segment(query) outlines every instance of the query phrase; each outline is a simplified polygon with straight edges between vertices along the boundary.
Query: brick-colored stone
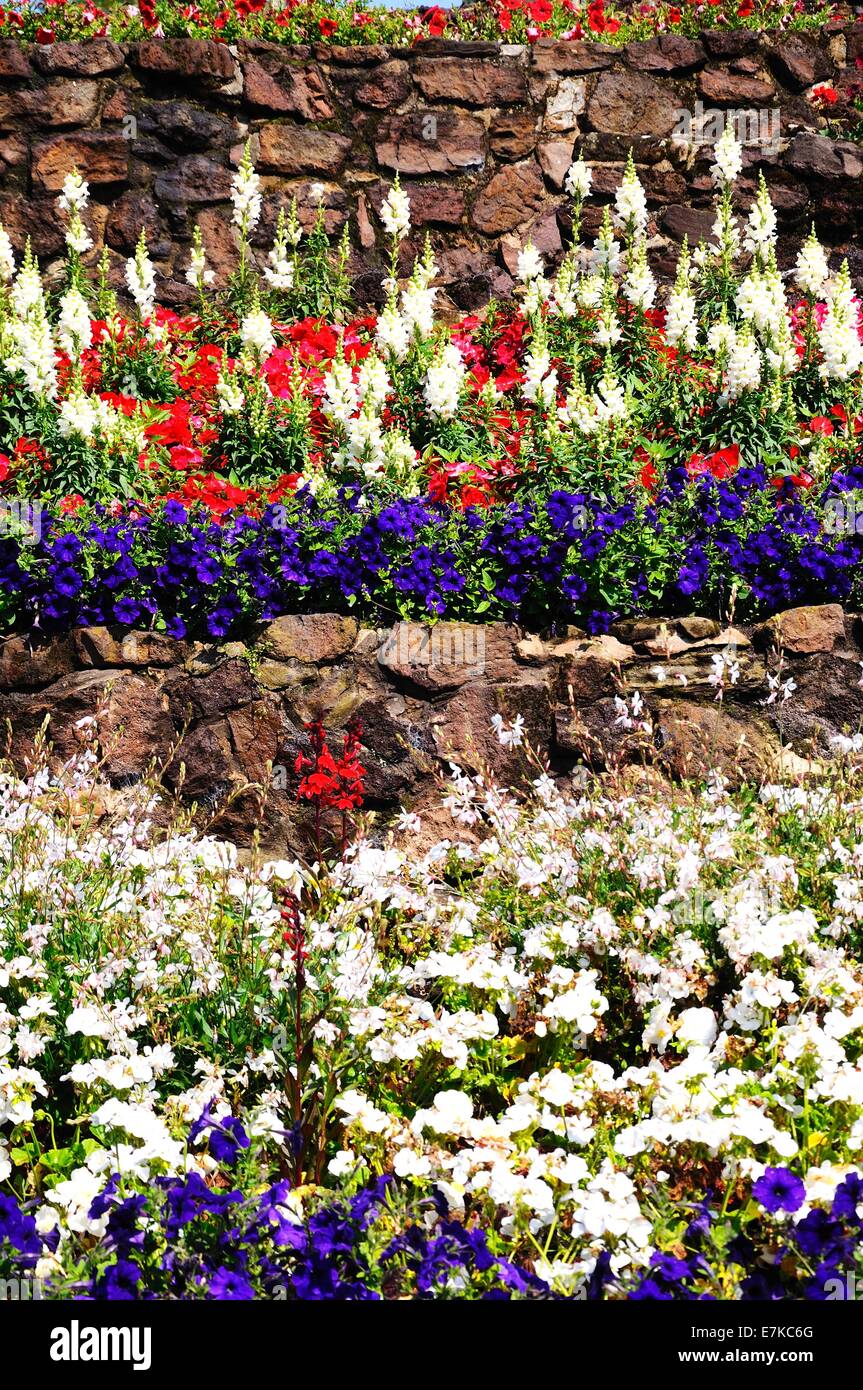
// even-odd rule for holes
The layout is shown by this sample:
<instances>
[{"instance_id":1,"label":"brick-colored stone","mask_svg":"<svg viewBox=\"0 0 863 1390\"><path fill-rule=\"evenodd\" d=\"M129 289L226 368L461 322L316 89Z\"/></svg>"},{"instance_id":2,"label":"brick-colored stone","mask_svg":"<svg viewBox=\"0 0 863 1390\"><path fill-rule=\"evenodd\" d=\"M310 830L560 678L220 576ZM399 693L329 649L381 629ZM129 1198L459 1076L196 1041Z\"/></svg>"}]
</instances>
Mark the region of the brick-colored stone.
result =
<instances>
[{"instance_id":1,"label":"brick-colored stone","mask_svg":"<svg viewBox=\"0 0 863 1390\"><path fill-rule=\"evenodd\" d=\"M60 79L44 88L0 93L0 124L7 126L16 122L43 127L59 127L86 126L94 122L98 114L100 90L97 82Z\"/></svg>"},{"instance_id":2,"label":"brick-colored stone","mask_svg":"<svg viewBox=\"0 0 863 1390\"><path fill-rule=\"evenodd\" d=\"M98 77L121 72L125 63L125 56L122 47L108 38L93 38L83 42L57 42L53 44L36 46L33 51L33 62L41 72L52 75L82 77Z\"/></svg>"},{"instance_id":3,"label":"brick-colored stone","mask_svg":"<svg viewBox=\"0 0 863 1390\"><path fill-rule=\"evenodd\" d=\"M525 70L519 63L508 60L498 63L456 58L452 59L420 59L413 67L413 78L422 95L431 100L445 100L468 106L492 107L515 104L527 101L529 95Z\"/></svg>"},{"instance_id":4,"label":"brick-colored stone","mask_svg":"<svg viewBox=\"0 0 863 1390\"><path fill-rule=\"evenodd\" d=\"M190 155L175 162L157 176L154 185L154 193L161 204L184 206L188 204L211 203L227 200L231 193L232 171L204 155Z\"/></svg>"},{"instance_id":5,"label":"brick-colored stone","mask_svg":"<svg viewBox=\"0 0 863 1390\"><path fill-rule=\"evenodd\" d=\"M428 111L386 118L378 132L376 146L378 162L382 167L408 174L449 174L480 170L485 164L485 128L480 118L444 111Z\"/></svg>"},{"instance_id":6,"label":"brick-colored stone","mask_svg":"<svg viewBox=\"0 0 863 1390\"><path fill-rule=\"evenodd\" d=\"M841 152L836 147L836 143L824 136L803 133L794 137L789 146L783 161L786 168L807 177L815 177L831 181L844 178L844 165Z\"/></svg>"},{"instance_id":7,"label":"brick-colored stone","mask_svg":"<svg viewBox=\"0 0 863 1390\"><path fill-rule=\"evenodd\" d=\"M650 136L667 137L675 125L679 99L673 87L661 84L649 76L631 73L602 73L588 105L587 117L593 129L601 133L625 135L630 138Z\"/></svg>"},{"instance_id":8,"label":"brick-colored stone","mask_svg":"<svg viewBox=\"0 0 863 1390\"><path fill-rule=\"evenodd\" d=\"M430 184L412 184L406 183L402 186L409 195L411 206L411 219L414 224L421 225L428 223L452 226L458 225L464 216L466 203L465 194L461 189L452 185Z\"/></svg>"},{"instance_id":9,"label":"brick-colored stone","mask_svg":"<svg viewBox=\"0 0 863 1390\"><path fill-rule=\"evenodd\" d=\"M282 661L296 660L314 664L333 661L351 650L356 640L358 629L357 620L333 614L313 614L309 615L291 615L277 618L268 624L264 630L258 644L271 658Z\"/></svg>"},{"instance_id":10,"label":"brick-colored stone","mask_svg":"<svg viewBox=\"0 0 863 1390\"><path fill-rule=\"evenodd\" d=\"M344 166L353 143L349 137L334 132L318 130L311 127L272 123L262 127L259 133L259 150L257 161L260 170L292 175L314 173L336 176Z\"/></svg>"},{"instance_id":11,"label":"brick-colored stone","mask_svg":"<svg viewBox=\"0 0 863 1390\"><path fill-rule=\"evenodd\" d=\"M61 189L66 175L75 166L92 185L107 185L125 182L127 178L130 143L121 134L107 131L82 131L57 136L35 145L32 160L32 176L35 187L45 192L58 193Z\"/></svg>"},{"instance_id":12,"label":"brick-colored stone","mask_svg":"<svg viewBox=\"0 0 863 1390\"><path fill-rule=\"evenodd\" d=\"M253 108L276 114L292 114L311 120L331 120L335 114L333 106L327 98L320 73L316 69L296 70L287 66L272 73L256 61L250 60L244 66L244 100Z\"/></svg>"},{"instance_id":13,"label":"brick-colored stone","mask_svg":"<svg viewBox=\"0 0 863 1390\"><path fill-rule=\"evenodd\" d=\"M708 69L700 74L698 82L699 93L705 100L722 105L756 105L770 101L775 97L775 88L773 82L766 78L731 73L720 69Z\"/></svg>"},{"instance_id":14,"label":"brick-colored stone","mask_svg":"<svg viewBox=\"0 0 863 1390\"><path fill-rule=\"evenodd\" d=\"M609 68L618 56L620 51L608 45L585 41L551 40L541 39L534 44L531 51L533 64L538 72L556 74L587 73Z\"/></svg>"},{"instance_id":15,"label":"brick-colored stone","mask_svg":"<svg viewBox=\"0 0 863 1390\"><path fill-rule=\"evenodd\" d=\"M780 80L792 90L800 90L827 79L832 75L833 65L828 55L815 40L804 34L792 34L771 45L767 53L768 61Z\"/></svg>"},{"instance_id":16,"label":"brick-colored stone","mask_svg":"<svg viewBox=\"0 0 863 1390\"><path fill-rule=\"evenodd\" d=\"M562 189L569 169L573 161L574 137L541 141L537 150L539 162L544 174L555 189Z\"/></svg>"},{"instance_id":17,"label":"brick-colored stone","mask_svg":"<svg viewBox=\"0 0 863 1390\"><path fill-rule=\"evenodd\" d=\"M483 189L473 208L471 223L477 230L487 235L495 235L510 231L528 220L530 213L542 206L544 185L540 168L533 159L501 168Z\"/></svg>"},{"instance_id":18,"label":"brick-colored stone","mask_svg":"<svg viewBox=\"0 0 863 1390\"><path fill-rule=\"evenodd\" d=\"M234 74L234 59L227 45L211 41L186 38L171 38L160 40L146 40L139 44L133 61L138 68L149 74L166 77L196 79L208 82L227 82Z\"/></svg>"},{"instance_id":19,"label":"brick-colored stone","mask_svg":"<svg viewBox=\"0 0 863 1390\"><path fill-rule=\"evenodd\" d=\"M507 160L523 158L534 150L537 141L538 129L537 117L532 108L496 114L489 129L489 149L497 158Z\"/></svg>"},{"instance_id":20,"label":"brick-colored stone","mask_svg":"<svg viewBox=\"0 0 863 1390\"><path fill-rule=\"evenodd\" d=\"M774 645L784 651L795 654L809 654L819 652L832 652L837 642L842 642L845 634L843 611L839 604L825 604L796 607L778 614L756 629L754 636L755 644L762 647Z\"/></svg>"},{"instance_id":21,"label":"brick-colored stone","mask_svg":"<svg viewBox=\"0 0 863 1390\"><path fill-rule=\"evenodd\" d=\"M0 79L25 79L30 76L31 70L28 60L20 44L13 40L1 40L0 45Z\"/></svg>"},{"instance_id":22,"label":"brick-colored stone","mask_svg":"<svg viewBox=\"0 0 863 1390\"><path fill-rule=\"evenodd\" d=\"M627 45L625 52L627 60L636 71L666 74L674 74L692 71L703 64L706 58L704 46L699 42L677 34L663 34L656 38Z\"/></svg>"},{"instance_id":23,"label":"brick-colored stone","mask_svg":"<svg viewBox=\"0 0 863 1390\"><path fill-rule=\"evenodd\" d=\"M360 105L386 110L399 106L407 99L411 91L410 68L404 60L394 60L377 67L372 75L355 90L355 100Z\"/></svg>"}]
</instances>

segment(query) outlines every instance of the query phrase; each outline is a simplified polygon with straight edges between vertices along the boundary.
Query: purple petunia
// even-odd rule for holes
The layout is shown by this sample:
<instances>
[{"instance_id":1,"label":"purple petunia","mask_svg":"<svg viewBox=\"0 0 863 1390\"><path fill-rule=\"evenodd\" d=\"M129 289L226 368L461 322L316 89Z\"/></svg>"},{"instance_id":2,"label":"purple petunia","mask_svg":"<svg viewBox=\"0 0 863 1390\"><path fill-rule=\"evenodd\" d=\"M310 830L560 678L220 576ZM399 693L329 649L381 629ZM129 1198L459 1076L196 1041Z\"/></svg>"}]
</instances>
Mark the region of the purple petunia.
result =
<instances>
[{"instance_id":1,"label":"purple petunia","mask_svg":"<svg viewBox=\"0 0 863 1390\"><path fill-rule=\"evenodd\" d=\"M768 1168L752 1187L753 1196L771 1215L781 1211L792 1213L798 1210L805 1200L805 1186L801 1179L786 1168Z\"/></svg>"}]
</instances>

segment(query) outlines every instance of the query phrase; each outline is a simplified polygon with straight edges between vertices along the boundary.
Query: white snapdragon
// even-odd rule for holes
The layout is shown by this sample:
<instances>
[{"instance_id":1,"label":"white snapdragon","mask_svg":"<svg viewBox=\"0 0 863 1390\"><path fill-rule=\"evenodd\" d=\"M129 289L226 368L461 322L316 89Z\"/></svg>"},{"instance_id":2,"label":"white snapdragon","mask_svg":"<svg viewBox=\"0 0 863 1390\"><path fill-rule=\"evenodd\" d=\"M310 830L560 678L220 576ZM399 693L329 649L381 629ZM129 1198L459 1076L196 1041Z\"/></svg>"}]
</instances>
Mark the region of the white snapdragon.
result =
<instances>
[{"instance_id":1,"label":"white snapdragon","mask_svg":"<svg viewBox=\"0 0 863 1390\"><path fill-rule=\"evenodd\" d=\"M255 364L260 365L272 354L276 346L272 322L266 312L259 305L252 307L242 320L239 328L244 352Z\"/></svg>"},{"instance_id":2,"label":"white snapdragon","mask_svg":"<svg viewBox=\"0 0 863 1390\"><path fill-rule=\"evenodd\" d=\"M763 173L759 177L758 193L748 216L743 244L744 249L752 253L759 265L764 266L776 244L776 236L777 220Z\"/></svg>"},{"instance_id":3,"label":"white snapdragon","mask_svg":"<svg viewBox=\"0 0 863 1390\"><path fill-rule=\"evenodd\" d=\"M729 119L714 149L714 162L711 168L711 174L715 185L726 189L735 183L741 172L743 163L742 146L737 139L733 122Z\"/></svg>"},{"instance_id":4,"label":"white snapdragon","mask_svg":"<svg viewBox=\"0 0 863 1390\"><path fill-rule=\"evenodd\" d=\"M10 282L15 274L15 259L12 244L5 227L0 221L0 285Z\"/></svg>"},{"instance_id":5,"label":"white snapdragon","mask_svg":"<svg viewBox=\"0 0 863 1390\"><path fill-rule=\"evenodd\" d=\"M523 393L527 400L548 406L556 399L558 380L557 370L552 369L549 351L544 342L534 342L526 354L524 366L525 378Z\"/></svg>"},{"instance_id":6,"label":"white snapdragon","mask_svg":"<svg viewBox=\"0 0 863 1390\"><path fill-rule=\"evenodd\" d=\"M690 352L695 348L698 336L698 319L696 302L691 288L690 271L690 262L687 245L683 247L679 261L677 279L668 296L665 330L666 340L673 346L682 348Z\"/></svg>"},{"instance_id":7,"label":"white snapdragon","mask_svg":"<svg viewBox=\"0 0 863 1390\"><path fill-rule=\"evenodd\" d=\"M281 292L294 288L295 271L294 260L288 249L290 228L286 222L283 209L280 209L272 248L268 254L268 263L263 270L264 277L271 289Z\"/></svg>"},{"instance_id":8,"label":"white snapdragon","mask_svg":"<svg viewBox=\"0 0 863 1390\"><path fill-rule=\"evenodd\" d=\"M641 240L630 259L630 263L624 278L622 287L624 296L633 306L645 312L653 306L657 289L656 282L647 261L645 244Z\"/></svg>"},{"instance_id":9,"label":"white snapdragon","mask_svg":"<svg viewBox=\"0 0 863 1390\"><path fill-rule=\"evenodd\" d=\"M58 414L58 431L64 437L77 437L89 442L93 440L100 419L94 398L87 396L79 386L73 388L65 400L61 402ZM76 1012L83 1017L85 1009ZM83 1024L76 1031L83 1031ZM68 1031L75 1030L69 1026Z\"/></svg>"},{"instance_id":10,"label":"white snapdragon","mask_svg":"<svg viewBox=\"0 0 863 1390\"><path fill-rule=\"evenodd\" d=\"M377 348L387 357L393 357L398 361L403 361L408 353L411 341L412 325L400 312L395 298L391 296L378 317L375 334Z\"/></svg>"},{"instance_id":11,"label":"white snapdragon","mask_svg":"<svg viewBox=\"0 0 863 1390\"><path fill-rule=\"evenodd\" d=\"M466 372L464 361L455 343L448 342L437 350L432 364L428 370L424 385L424 397L429 410L433 417L445 420L452 419L457 414Z\"/></svg>"},{"instance_id":12,"label":"white snapdragon","mask_svg":"<svg viewBox=\"0 0 863 1390\"><path fill-rule=\"evenodd\" d=\"M345 428L359 409L360 397L354 378L353 368L341 357L337 357L324 378L321 410L330 419Z\"/></svg>"},{"instance_id":13,"label":"white snapdragon","mask_svg":"<svg viewBox=\"0 0 863 1390\"><path fill-rule=\"evenodd\" d=\"M795 284L813 299L818 298L822 293L829 276L829 266L827 257L816 235L813 227L797 255L793 275Z\"/></svg>"},{"instance_id":14,"label":"white snapdragon","mask_svg":"<svg viewBox=\"0 0 863 1390\"><path fill-rule=\"evenodd\" d=\"M579 157L571 165L566 176L564 187L566 192L573 198L583 201L589 195L592 185L592 172L583 159Z\"/></svg>"},{"instance_id":15,"label":"white snapdragon","mask_svg":"<svg viewBox=\"0 0 863 1390\"><path fill-rule=\"evenodd\" d=\"M126 281L130 294L136 305L142 320L152 316L155 304L155 270L149 257L145 234L142 230L134 256L129 258L126 263Z\"/></svg>"},{"instance_id":16,"label":"white snapdragon","mask_svg":"<svg viewBox=\"0 0 863 1390\"><path fill-rule=\"evenodd\" d=\"M646 235L648 218L646 195L636 172L634 162L630 152L622 181L615 194L615 222L630 239L641 239Z\"/></svg>"},{"instance_id":17,"label":"white snapdragon","mask_svg":"<svg viewBox=\"0 0 863 1390\"><path fill-rule=\"evenodd\" d=\"M84 349L90 346L91 332L91 322L89 309L85 299L77 287L73 285L61 298L57 330L57 339L62 349L73 360L79 357Z\"/></svg>"},{"instance_id":18,"label":"white snapdragon","mask_svg":"<svg viewBox=\"0 0 863 1390\"><path fill-rule=\"evenodd\" d=\"M543 276L543 261L540 253L530 240L519 252L517 259L517 272L518 278L522 283L527 284L536 277Z\"/></svg>"},{"instance_id":19,"label":"white snapdragon","mask_svg":"<svg viewBox=\"0 0 863 1390\"><path fill-rule=\"evenodd\" d=\"M375 411L382 410L393 388L389 375L383 362L375 353L370 352L363 361L360 367L357 379L357 393L360 401Z\"/></svg>"},{"instance_id":20,"label":"white snapdragon","mask_svg":"<svg viewBox=\"0 0 863 1390\"><path fill-rule=\"evenodd\" d=\"M243 409L245 402L245 396L238 382L235 374L231 373L219 376L216 387L216 393L221 411L230 415L237 414Z\"/></svg>"},{"instance_id":21,"label":"white snapdragon","mask_svg":"<svg viewBox=\"0 0 863 1390\"><path fill-rule=\"evenodd\" d=\"M733 400L745 392L759 388L762 378L762 361L760 351L748 327L744 327L736 336L728 351L723 384L723 395L726 400Z\"/></svg>"},{"instance_id":22,"label":"white snapdragon","mask_svg":"<svg viewBox=\"0 0 863 1390\"><path fill-rule=\"evenodd\" d=\"M242 235L245 239L256 226L260 218L262 207L259 177L255 171L251 158L250 148L247 142L238 170L232 181L230 198L233 205L233 221L240 229Z\"/></svg>"},{"instance_id":23,"label":"white snapdragon","mask_svg":"<svg viewBox=\"0 0 863 1390\"><path fill-rule=\"evenodd\" d=\"M593 273L601 273L606 277L615 275L619 269L621 260L621 248L614 236L610 217L606 207L600 230L591 253L591 269Z\"/></svg>"},{"instance_id":24,"label":"white snapdragon","mask_svg":"<svg viewBox=\"0 0 863 1390\"><path fill-rule=\"evenodd\" d=\"M827 311L817 335L822 358L819 370L822 377L839 380L849 380L863 365L863 340L861 336L861 305L853 290L846 260L828 292Z\"/></svg>"},{"instance_id":25,"label":"white snapdragon","mask_svg":"<svg viewBox=\"0 0 863 1390\"><path fill-rule=\"evenodd\" d=\"M12 286L11 293L12 307L17 317L22 320L28 318L34 310L45 311L44 292L37 262L29 252L29 242L20 268Z\"/></svg>"},{"instance_id":26,"label":"white snapdragon","mask_svg":"<svg viewBox=\"0 0 863 1390\"><path fill-rule=\"evenodd\" d=\"M381 207L380 217L386 232L396 241L401 241L407 234L410 229L410 200L406 192L401 187L397 177Z\"/></svg>"},{"instance_id":27,"label":"white snapdragon","mask_svg":"<svg viewBox=\"0 0 863 1390\"><path fill-rule=\"evenodd\" d=\"M30 391L40 398L55 399L57 392L56 355L50 324L41 306L36 306L26 319L21 319L12 322L11 329L14 351L6 360L6 365L9 370L21 372Z\"/></svg>"},{"instance_id":28,"label":"white snapdragon","mask_svg":"<svg viewBox=\"0 0 863 1390\"><path fill-rule=\"evenodd\" d=\"M89 200L89 187L76 168L65 176L61 192L57 200L60 210L67 215L73 212L82 213Z\"/></svg>"},{"instance_id":29,"label":"white snapdragon","mask_svg":"<svg viewBox=\"0 0 863 1390\"><path fill-rule=\"evenodd\" d=\"M206 253L203 244L200 228L196 223L194 232L192 249L190 255L190 263L185 276L188 283L199 290L212 283L214 279L214 273L207 265Z\"/></svg>"}]
</instances>

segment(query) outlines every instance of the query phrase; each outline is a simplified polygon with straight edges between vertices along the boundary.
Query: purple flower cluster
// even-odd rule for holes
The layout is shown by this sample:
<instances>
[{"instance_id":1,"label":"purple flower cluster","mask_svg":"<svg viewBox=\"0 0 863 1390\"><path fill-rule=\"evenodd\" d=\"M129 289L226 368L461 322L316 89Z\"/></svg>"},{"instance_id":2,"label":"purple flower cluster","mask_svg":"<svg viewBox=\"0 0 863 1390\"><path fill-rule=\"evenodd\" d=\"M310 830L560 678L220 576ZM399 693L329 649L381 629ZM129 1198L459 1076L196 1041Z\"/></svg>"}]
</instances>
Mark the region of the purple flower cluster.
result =
<instances>
[{"instance_id":1,"label":"purple flower cluster","mask_svg":"<svg viewBox=\"0 0 863 1390\"><path fill-rule=\"evenodd\" d=\"M734 583L740 595L738 609L761 615L800 603L849 600L859 593L863 574L863 535L838 533L824 524L829 501L863 486L863 463L834 478L820 495L785 482L777 488L763 467L743 468L722 482L707 475L693 482L682 469L671 471L658 495L615 502L561 489L529 502L460 511L419 498L388 500L347 487L328 500L316 500L307 489L256 517L235 511L219 520L170 500L150 515L133 506L114 516L99 508L85 516L44 517L41 538L29 547L12 537L0 538L0 598L6 626L45 633L79 625L158 626L172 636L201 635L219 639L285 612L346 610L372 621L393 616L510 619L541 627L574 619L599 632L620 616L647 611L721 611Z\"/></svg>"},{"instance_id":2,"label":"purple flower cluster","mask_svg":"<svg viewBox=\"0 0 863 1390\"><path fill-rule=\"evenodd\" d=\"M289 1210L290 1185L286 1180L250 1197L238 1187L210 1187L196 1170L183 1176L156 1179L146 1191L131 1192L115 1173L89 1206L91 1220L105 1219L105 1232L98 1242L88 1237L76 1256L89 1272L70 1286L56 1282L48 1295L101 1300L201 1299L244 1300L263 1297L319 1301L377 1300L390 1295L429 1297L455 1274L480 1279L480 1297L509 1299L513 1294L549 1297L548 1285L524 1267L492 1254L485 1232L449 1219L445 1201L436 1193L393 1239L371 1230L383 1214L396 1181L386 1174L348 1200L326 1199L301 1222ZM40 1236L32 1210L9 1197L0 1196L0 1275L30 1271L47 1246L58 1246L57 1229ZM208 1134L210 1153L231 1173L250 1143L241 1122L233 1117L214 1119L209 1105L191 1130L190 1139Z\"/></svg>"},{"instance_id":3,"label":"purple flower cluster","mask_svg":"<svg viewBox=\"0 0 863 1390\"><path fill-rule=\"evenodd\" d=\"M654 1250L648 1271L627 1297L636 1300L705 1300L717 1296L704 1290L706 1285L720 1286L712 1277L712 1265L720 1261L739 1267L740 1298L745 1301L780 1300L823 1300L834 1295L855 1268L863 1248L863 1177L851 1172L837 1188L829 1211L815 1206L802 1219L780 1226L778 1249L776 1232L759 1218L749 1222L746 1229L717 1251L710 1251L709 1241L717 1216L703 1201L681 1240L688 1253L682 1257ZM787 1168L768 1168L753 1186L752 1196L769 1216L796 1214L805 1203L805 1183Z\"/></svg>"}]
</instances>

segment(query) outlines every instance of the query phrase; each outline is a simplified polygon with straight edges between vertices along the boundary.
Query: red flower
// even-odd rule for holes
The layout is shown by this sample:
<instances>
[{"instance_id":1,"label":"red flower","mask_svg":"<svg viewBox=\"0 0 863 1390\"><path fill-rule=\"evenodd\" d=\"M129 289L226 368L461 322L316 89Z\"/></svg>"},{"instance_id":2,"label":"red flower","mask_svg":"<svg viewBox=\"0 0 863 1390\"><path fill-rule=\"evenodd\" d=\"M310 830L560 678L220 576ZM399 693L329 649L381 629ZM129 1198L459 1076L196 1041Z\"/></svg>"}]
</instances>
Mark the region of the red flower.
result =
<instances>
[{"instance_id":1,"label":"red flower","mask_svg":"<svg viewBox=\"0 0 863 1390\"><path fill-rule=\"evenodd\" d=\"M0 454L0 482L5 482L8 478L12 470L12 461L6 454Z\"/></svg>"},{"instance_id":2,"label":"red flower","mask_svg":"<svg viewBox=\"0 0 863 1390\"><path fill-rule=\"evenodd\" d=\"M447 17L446 12L437 6L433 6L421 11L420 12L420 19L427 24L429 32L433 37L439 37L445 30L447 23Z\"/></svg>"},{"instance_id":3,"label":"red flower","mask_svg":"<svg viewBox=\"0 0 863 1390\"><path fill-rule=\"evenodd\" d=\"M51 45L55 40L55 30L53 26L47 27L40 26L36 32L36 42L42 45Z\"/></svg>"},{"instance_id":4,"label":"red flower","mask_svg":"<svg viewBox=\"0 0 863 1390\"><path fill-rule=\"evenodd\" d=\"M809 433L825 436L831 436L834 432L834 426L830 419L825 416L816 416L811 418L807 426L802 426L803 429L808 429Z\"/></svg>"},{"instance_id":5,"label":"red flower","mask_svg":"<svg viewBox=\"0 0 863 1390\"><path fill-rule=\"evenodd\" d=\"M531 19L538 24L542 24L548 22L552 15L552 6L549 0L532 0L528 8Z\"/></svg>"},{"instance_id":6,"label":"red flower","mask_svg":"<svg viewBox=\"0 0 863 1390\"><path fill-rule=\"evenodd\" d=\"M145 430L146 436L167 446L178 444L191 446L192 440L189 418L191 413L191 405L181 400L177 400L169 406L162 407L168 412L167 417L154 422L147 426Z\"/></svg>"},{"instance_id":7,"label":"red flower","mask_svg":"<svg viewBox=\"0 0 863 1390\"><path fill-rule=\"evenodd\" d=\"M190 471L201 466L203 462L203 453L198 449L183 445L176 445L170 451L170 459L171 467L178 471Z\"/></svg>"},{"instance_id":8,"label":"red flower","mask_svg":"<svg viewBox=\"0 0 863 1390\"><path fill-rule=\"evenodd\" d=\"M331 36L336 32L337 24L332 18L324 17L319 20L319 28L322 36L326 38Z\"/></svg>"},{"instance_id":9,"label":"red flower","mask_svg":"<svg viewBox=\"0 0 863 1390\"><path fill-rule=\"evenodd\" d=\"M299 752L295 761L295 772L299 775L310 769L301 778L297 794L298 798L315 801L318 811L331 808L344 812L358 808L363 804L364 796L363 778L366 769L358 762L362 727L358 720L352 720L344 736L341 757L337 762L328 748L326 734L321 721L313 721L305 726L310 736L312 758Z\"/></svg>"},{"instance_id":10,"label":"red flower","mask_svg":"<svg viewBox=\"0 0 863 1390\"><path fill-rule=\"evenodd\" d=\"M834 105L839 99L839 94L833 87L826 84L822 84L812 90L811 95L812 102L817 105L830 106Z\"/></svg>"},{"instance_id":11,"label":"red flower","mask_svg":"<svg viewBox=\"0 0 863 1390\"><path fill-rule=\"evenodd\" d=\"M75 514L84 504L84 499L82 495L78 494L71 494L61 499L59 506L59 511L63 514Z\"/></svg>"},{"instance_id":12,"label":"red flower","mask_svg":"<svg viewBox=\"0 0 863 1390\"><path fill-rule=\"evenodd\" d=\"M708 457L695 452L688 461L686 467L688 475L693 478L703 476L708 473L718 480L722 480L732 475L737 469L739 465L739 446L733 445L717 451Z\"/></svg>"}]
</instances>

